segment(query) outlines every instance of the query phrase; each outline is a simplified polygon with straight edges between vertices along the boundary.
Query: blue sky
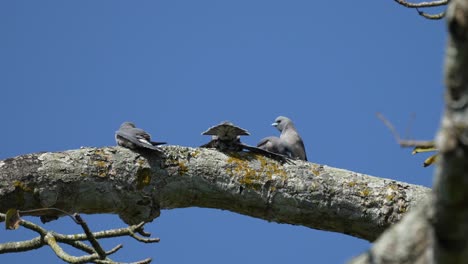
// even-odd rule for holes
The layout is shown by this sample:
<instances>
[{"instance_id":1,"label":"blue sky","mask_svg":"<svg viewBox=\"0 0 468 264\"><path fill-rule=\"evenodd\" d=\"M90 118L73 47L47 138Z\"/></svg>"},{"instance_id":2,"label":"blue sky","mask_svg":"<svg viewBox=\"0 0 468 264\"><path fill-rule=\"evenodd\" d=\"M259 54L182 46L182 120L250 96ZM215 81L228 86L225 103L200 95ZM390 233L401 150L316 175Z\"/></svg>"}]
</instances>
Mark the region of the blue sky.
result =
<instances>
[{"instance_id":1,"label":"blue sky","mask_svg":"<svg viewBox=\"0 0 468 264\"><path fill-rule=\"evenodd\" d=\"M281 1L271 0L205 1L126 1L116 0L86 1L18 1L0 1L0 86L2 90L0 109L4 125L0 133L0 159L42 151L59 151L88 146L98 147L115 145L114 132L123 121L132 121L152 134L155 139L183 146L199 146L209 139L200 135L205 129L224 120L229 120L250 131L251 135L242 140L253 145L262 137L279 134L270 125L277 115L290 116L303 137L309 159L313 162L431 187L433 168L424 169L421 164L426 156L411 156L409 149L401 149L375 113L383 112L403 134L414 113L410 136L415 139L431 139L436 133L443 107L443 79L442 70L446 33L444 21L429 21L418 16L415 10L406 9L389 0L342 1L331 3L324 1ZM370 243L344 235L265 221L220 210L189 208L163 211L160 217L148 225L146 229L162 239L159 244L143 245L127 239L105 241L107 249L123 241L124 247L113 259L119 261L134 261L152 256L154 263L342 263L367 249ZM0 255L0 261L55 263L60 262L48 247L28 253ZM122 227L122 222L116 215L86 216L92 229ZM46 224L47 228L65 232L80 232L67 218ZM1 231L0 242L36 236L30 232L20 231Z\"/></svg>"}]
</instances>

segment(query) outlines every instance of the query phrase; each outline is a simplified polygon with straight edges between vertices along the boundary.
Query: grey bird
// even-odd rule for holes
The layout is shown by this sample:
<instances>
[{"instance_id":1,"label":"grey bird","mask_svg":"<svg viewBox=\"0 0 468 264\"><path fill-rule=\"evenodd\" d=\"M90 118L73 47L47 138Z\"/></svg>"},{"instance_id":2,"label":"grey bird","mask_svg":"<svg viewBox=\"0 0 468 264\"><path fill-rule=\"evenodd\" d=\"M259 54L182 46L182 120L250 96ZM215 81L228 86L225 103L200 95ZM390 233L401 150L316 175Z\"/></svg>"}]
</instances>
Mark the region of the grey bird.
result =
<instances>
[{"instance_id":1,"label":"grey bird","mask_svg":"<svg viewBox=\"0 0 468 264\"><path fill-rule=\"evenodd\" d=\"M136 128L135 124L128 122L124 122L120 127L118 131L116 131L115 136L116 141L118 145L127 148L135 150L140 149L149 149L157 152L161 154L164 152L156 146L166 144L165 142L157 142L151 141L151 136L147 132L140 128Z\"/></svg>"},{"instance_id":2,"label":"grey bird","mask_svg":"<svg viewBox=\"0 0 468 264\"><path fill-rule=\"evenodd\" d=\"M281 144L280 139L280 138L273 136L269 136L271 137L266 137L262 139L257 143L257 147L261 149L275 153L282 154L287 156L288 154L285 147Z\"/></svg>"},{"instance_id":3,"label":"grey bird","mask_svg":"<svg viewBox=\"0 0 468 264\"><path fill-rule=\"evenodd\" d=\"M208 148L215 148L219 150L224 152L229 151L239 152L245 149L249 150L251 152L257 153L279 160L283 162L288 162L290 161L288 157L284 155L260 148L252 146L245 144L240 141L240 136L245 136L250 135L248 131L244 129L234 125L233 123L226 121L223 122L208 129L208 130L202 133L202 135L209 135L212 137L210 141L199 147Z\"/></svg>"},{"instance_id":4,"label":"grey bird","mask_svg":"<svg viewBox=\"0 0 468 264\"><path fill-rule=\"evenodd\" d=\"M280 153L282 154L286 154L290 157L296 159L307 161L307 157L303 141L296 129L293 122L288 117L280 116L275 119L275 122L271 125L276 127L281 133L279 138L279 142L278 147L283 148L286 153Z\"/></svg>"},{"instance_id":5,"label":"grey bird","mask_svg":"<svg viewBox=\"0 0 468 264\"><path fill-rule=\"evenodd\" d=\"M241 151L242 149L240 140L240 136L247 136L251 134L246 130L236 126L232 122L224 121L217 125L210 127L209 129L202 133L202 135L208 135L212 136L211 141L201 146L207 148L214 148L218 149L222 151Z\"/></svg>"}]
</instances>

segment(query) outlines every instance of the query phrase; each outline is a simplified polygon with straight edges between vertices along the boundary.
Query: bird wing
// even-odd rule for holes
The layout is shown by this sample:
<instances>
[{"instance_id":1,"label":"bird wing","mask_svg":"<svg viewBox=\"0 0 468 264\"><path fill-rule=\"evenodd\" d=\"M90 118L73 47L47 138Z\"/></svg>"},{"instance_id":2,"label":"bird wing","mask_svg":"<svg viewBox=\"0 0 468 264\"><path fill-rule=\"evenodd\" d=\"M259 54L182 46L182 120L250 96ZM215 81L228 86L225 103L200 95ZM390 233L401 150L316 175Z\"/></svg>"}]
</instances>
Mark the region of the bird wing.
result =
<instances>
[{"instance_id":1,"label":"bird wing","mask_svg":"<svg viewBox=\"0 0 468 264\"><path fill-rule=\"evenodd\" d=\"M162 152L158 147L154 146L140 133L142 130L140 129L141 131L134 131L133 129L130 129L126 130L120 130L116 132L116 135L119 136L124 139L129 141L139 147L154 150L159 152L162 153ZM144 134L148 134L144 131L143 130Z\"/></svg>"},{"instance_id":2,"label":"bird wing","mask_svg":"<svg viewBox=\"0 0 468 264\"><path fill-rule=\"evenodd\" d=\"M307 161L308 161L305 149L305 146L303 142L302 138L299 137L299 143L302 151L304 155L304 160Z\"/></svg>"},{"instance_id":3,"label":"bird wing","mask_svg":"<svg viewBox=\"0 0 468 264\"><path fill-rule=\"evenodd\" d=\"M241 147L255 153L258 153L262 155L267 156L274 159L279 160L283 162L287 162L289 163L293 161L286 156L281 154L276 153L266 150L256 147L252 146L242 143L238 143Z\"/></svg>"},{"instance_id":4,"label":"bird wing","mask_svg":"<svg viewBox=\"0 0 468 264\"><path fill-rule=\"evenodd\" d=\"M163 145L168 143L166 142L160 142L150 141L150 143L154 146Z\"/></svg>"},{"instance_id":5,"label":"bird wing","mask_svg":"<svg viewBox=\"0 0 468 264\"><path fill-rule=\"evenodd\" d=\"M262 139L257 143L256 147L261 147L266 145L269 141L270 137L267 137Z\"/></svg>"}]
</instances>

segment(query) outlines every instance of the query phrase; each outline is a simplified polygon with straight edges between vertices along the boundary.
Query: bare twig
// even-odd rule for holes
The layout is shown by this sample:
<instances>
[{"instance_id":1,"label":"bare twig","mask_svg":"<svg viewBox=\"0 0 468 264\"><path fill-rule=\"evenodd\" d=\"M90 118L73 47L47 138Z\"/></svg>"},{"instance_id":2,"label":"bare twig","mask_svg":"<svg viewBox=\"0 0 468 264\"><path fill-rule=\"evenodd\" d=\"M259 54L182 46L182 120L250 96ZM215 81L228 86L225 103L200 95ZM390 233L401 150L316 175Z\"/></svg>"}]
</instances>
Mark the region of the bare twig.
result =
<instances>
[{"instance_id":1,"label":"bare twig","mask_svg":"<svg viewBox=\"0 0 468 264\"><path fill-rule=\"evenodd\" d=\"M433 7L446 5L448 4L450 0L445 0L431 1L427 2L413 3L402 0L394 0L395 2L408 8L414 8Z\"/></svg>"},{"instance_id":2,"label":"bare twig","mask_svg":"<svg viewBox=\"0 0 468 264\"><path fill-rule=\"evenodd\" d=\"M441 12L442 13L433 14L429 14L419 10L419 9L416 8L417 11L419 15L420 15L428 19L435 20L439 20L445 17L445 11Z\"/></svg>"},{"instance_id":3,"label":"bare twig","mask_svg":"<svg viewBox=\"0 0 468 264\"><path fill-rule=\"evenodd\" d=\"M97 239L125 236L130 236L141 242L148 243L160 242L159 238L143 238L135 235L135 231L149 237L151 235L142 231L144 222L124 228L114 229L91 233L87 225L79 215L76 214L71 217L84 228L85 234L66 235L49 231L40 226L28 221L21 219L18 224L39 234L39 236L30 240L4 243L0 244L0 254L4 253L28 251L34 249L47 245L51 247L58 257L67 262L72 263L94 262L97 263L117 263L106 257L123 247L120 244L108 251L104 251L99 244ZM87 253L88 255L78 257L67 254L58 243L64 243L74 247ZM152 259L145 259L134 263L149 263ZM93 246L93 248L80 241L89 240ZM5 221L6 215L4 214L0 213L0 221Z\"/></svg>"},{"instance_id":4,"label":"bare twig","mask_svg":"<svg viewBox=\"0 0 468 264\"><path fill-rule=\"evenodd\" d=\"M424 18L432 20L439 20L445 17L445 11L438 13L434 14L430 14L419 10L419 8L430 8L447 5L450 1L451 0L437 0L425 2L414 3L408 2L404 0L393 0L399 4L408 8L415 8L420 16L424 17Z\"/></svg>"},{"instance_id":5,"label":"bare twig","mask_svg":"<svg viewBox=\"0 0 468 264\"><path fill-rule=\"evenodd\" d=\"M401 139L398 133L394 127L381 113L377 113L377 117L387 126L393 135L398 144L402 147L414 147L412 154L416 154L418 153L438 151L435 145L435 141L423 141L409 140L405 140ZM428 158L424 161L423 166L426 167L431 165L435 162L437 157L437 153Z\"/></svg>"},{"instance_id":6,"label":"bare twig","mask_svg":"<svg viewBox=\"0 0 468 264\"><path fill-rule=\"evenodd\" d=\"M390 131L399 145L402 147L416 147L427 148L435 146L433 141L408 140L401 139L398 133L394 127L381 113L377 113L376 115L384 124Z\"/></svg>"},{"instance_id":7,"label":"bare twig","mask_svg":"<svg viewBox=\"0 0 468 264\"><path fill-rule=\"evenodd\" d=\"M0 243L0 254L5 253L12 253L23 252L32 250L40 248L43 246L43 242L40 236L37 237L29 240L28 240L13 242Z\"/></svg>"},{"instance_id":8,"label":"bare twig","mask_svg":"<svg viewBox=\"0 0 468 264\"><path fill-rule=\"evenodd\" d=\"M80 224L84 231L88 239L98 255L100 259L104 259L106 258L106 254L97 240L91 231L86 223L81 217L79 214L74 214L74 218L77 220L78 224Z\"/></svg>"},{"instance_id":9,"label":"bare twig","mask_svg":"<svg viewBox=\"0 0 468 264\"><path fill-rule=\"evenodd\" d=\"M97 253L89 255L87 255L79 257L73 256L68 254L59 246L54 237L53 234L49 233L44 237L44 242L51 247L55 254L60 258L65 261L69 263L80 263L89 262L91 261L99 258L99 256Z\"/></svg>"},{"instance_id":10,"label":"bare twig","mask_svg":"<svg viewBox=\"0 0 468 264\"><path fill-rule=\"evenodd\" d=\"M45 215L50 214L51 211L56 211L68 216L76 223L79 224L77 220L74 215L70 213L65 211L58 208L42 208L38 209L26 210L19 211L21 210L18 210L19 214L23 216L26 215L37 215L37 213L43 213L38 215L40 215L47 214Z\"/></svg>"},{"instance_id":11,"label":"bare twig","mask_svg":"<svg viewBox=\"0 0 468 264\"><path fill-rule=\"evenodd\" d=\"M140 261L129 263L130 264L146 264L151 262L153 260L150 258L145 259ZM97 261L93 261L93 262L101 264L116 264L115 262L104 260L95 260Z\"/></svg>"}]
</instances>

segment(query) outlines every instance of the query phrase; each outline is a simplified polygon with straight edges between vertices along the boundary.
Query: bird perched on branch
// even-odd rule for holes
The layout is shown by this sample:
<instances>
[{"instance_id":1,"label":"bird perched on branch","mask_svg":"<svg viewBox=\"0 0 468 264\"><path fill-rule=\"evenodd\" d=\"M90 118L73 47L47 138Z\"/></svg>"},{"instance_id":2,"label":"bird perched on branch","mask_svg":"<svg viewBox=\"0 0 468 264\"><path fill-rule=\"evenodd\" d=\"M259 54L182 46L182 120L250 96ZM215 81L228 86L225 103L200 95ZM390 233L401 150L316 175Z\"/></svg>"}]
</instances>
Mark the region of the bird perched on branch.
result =
<instances>
[{"instance_id":1,"label":"bird perched on branch","mask_svg":"<svg viewBox=\"0 0 468 264\"><path fill-rule=\"evenodd\" d=\"M257 147L265 150L281 154L296 159L307 161L307 157L303 141L296 129L293 122L289 118L282 116L278 116L272 126L276 127L281 133L279 138L277 137L267 137L262 139L257 145Z\"/></svg>"},{"instance_id":2,"label":"bird perched on branch","mask_svg":"<svg viewBox=\"0 0 468 264\"><path fill-rule=\"evenodd\" d=\"M208 130L202 133L202 135L208 135L212 136L211 140L207 143L200 147L207 148L215 148L222 152L229 151L239 152L245 149L250 151L256 153L285 162L289 162L290 161L288 157L284 155L259 148L245 144L240 141L240 136L245 136L250 135L248 131L242 128L236 126L232 123L226 121L219 124L209 128Z\"/></svg>"},{"instance_id":3,"label":"bird perched on branch","mask_svg":"<svg viewBox=\"0 0 468 264\"><path fill-rule=\"evenodd\" d=\"M149 149L155 151L160 154L162 154L162 150L156 146L166 144L166 142L157 142L151 141L151 136L147 132L140 128L136 128L135 124L128 122L124 122L120 127L118 131L116 131L115 136L116 141L118 145L127 148L135 150L140 149Z\"/></svg>"}]
</instances>

